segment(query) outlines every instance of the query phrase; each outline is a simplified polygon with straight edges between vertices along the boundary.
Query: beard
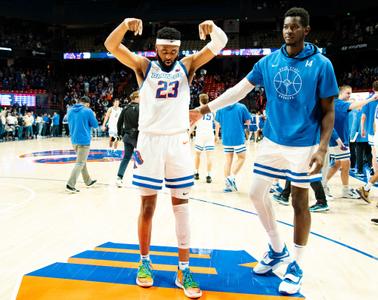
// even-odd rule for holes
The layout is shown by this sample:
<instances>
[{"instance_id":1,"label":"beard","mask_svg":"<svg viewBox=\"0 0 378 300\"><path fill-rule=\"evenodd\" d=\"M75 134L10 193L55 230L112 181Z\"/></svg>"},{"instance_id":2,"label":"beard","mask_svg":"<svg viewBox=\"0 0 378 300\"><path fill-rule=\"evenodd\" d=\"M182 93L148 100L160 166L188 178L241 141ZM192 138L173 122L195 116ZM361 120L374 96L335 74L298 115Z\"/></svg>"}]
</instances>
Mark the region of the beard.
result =
<instances>
[{"instance_id":1,"label":"beard","mask_svg":"<svg viewBox=\"0 0 378 300\"><path fill-rule=\"evenodd\" d=\"M170 72L173 68L178 58L177 56L172 62L171 65L166 65L162 59L161 59L159 55L156 56L158 56L158 60L163 71L166 72Z\"/></svg>"}]
</instances>

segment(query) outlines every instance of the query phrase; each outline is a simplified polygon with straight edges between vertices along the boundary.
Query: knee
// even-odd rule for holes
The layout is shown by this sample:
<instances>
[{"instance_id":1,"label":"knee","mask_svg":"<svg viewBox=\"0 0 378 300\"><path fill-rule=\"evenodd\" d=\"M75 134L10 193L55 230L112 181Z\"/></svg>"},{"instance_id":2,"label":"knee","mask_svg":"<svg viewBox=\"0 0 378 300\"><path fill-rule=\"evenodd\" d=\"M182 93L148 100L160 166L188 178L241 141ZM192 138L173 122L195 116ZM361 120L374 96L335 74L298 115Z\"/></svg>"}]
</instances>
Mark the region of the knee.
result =
<instances>
[{"instance_id":1,"label":"knee","mask_svg":"<svg viewBox=\"0 0 378 300\"><path fill-rule=\"evenodd\" d=\"M308 197L307 193L300 193L292 191L292 206L296 215L301 214L305 214L303 213L309 212L308 205Z\"/></svg>"},{"instance_id":2,"label":"knee","mask_svg":"<svg viewBox=\"0 0 378 300\"><path fill-rule=\"evenodd\" d=\"M141 215L143 219L151 219L153 217L155 208L155 205L153 205L149 203L143 203L141 209Z\"/></svg>"}]
</instances>

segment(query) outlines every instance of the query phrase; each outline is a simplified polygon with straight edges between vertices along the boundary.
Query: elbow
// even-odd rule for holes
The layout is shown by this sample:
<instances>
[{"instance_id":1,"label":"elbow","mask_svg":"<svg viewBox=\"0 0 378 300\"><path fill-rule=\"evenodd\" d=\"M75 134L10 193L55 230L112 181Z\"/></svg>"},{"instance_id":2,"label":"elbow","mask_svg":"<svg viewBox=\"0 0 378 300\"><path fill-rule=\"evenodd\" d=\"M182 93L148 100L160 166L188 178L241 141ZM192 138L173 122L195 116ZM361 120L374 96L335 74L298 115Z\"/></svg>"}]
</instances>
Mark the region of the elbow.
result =
<instances>
[{"instance_id":1,"label":"elbow","mask_svg":"<svg viewBox=\"0 0 378 300\"><path fill-rule=\"evenodd\" d=\"M115 48L113 45L112 46L110 42L107 38L104 43L105 48L110 52L112 52L110 53L114 52Z\"/></svg>"}]
</instances>

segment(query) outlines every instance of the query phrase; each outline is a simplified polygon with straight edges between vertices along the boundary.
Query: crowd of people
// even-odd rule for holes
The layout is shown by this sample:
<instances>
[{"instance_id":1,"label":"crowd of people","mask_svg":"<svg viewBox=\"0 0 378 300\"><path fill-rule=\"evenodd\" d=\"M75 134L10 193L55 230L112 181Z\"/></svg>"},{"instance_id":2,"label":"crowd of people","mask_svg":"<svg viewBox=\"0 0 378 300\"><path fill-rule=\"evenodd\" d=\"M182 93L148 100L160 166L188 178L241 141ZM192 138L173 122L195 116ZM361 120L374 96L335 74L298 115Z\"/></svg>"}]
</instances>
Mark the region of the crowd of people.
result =
<instances>
[{"instance_id":1,"label":"crowd of people","mask_svg":"<svg viewBox=\"0 0 378 300\"><path fill-rule=\"evenodd\" d=\"M23 92L31 90L44 90L40 92L45 92L48 88L48 75L46 70L35 68L17 68L14 66L0 68L0 91L4 90L13 91Z\"/></svg>"},{"instance_id":2,"label":"crowd of people","mask_svg":"<svg viewBox=\"0 0 378 300\"><path fill-rule=\"evenodd\" d=\"M11 109L5 108L0 108L0 142L9 141L33 139L38 138L57 137L62 135L62 133L69 136L69 130L65 119L64 118L61 123L61 115L57 112L53 112L52 114L42 113L37 114L32 111L23 111L12 108Z\"/></svg>"}]
</instances>

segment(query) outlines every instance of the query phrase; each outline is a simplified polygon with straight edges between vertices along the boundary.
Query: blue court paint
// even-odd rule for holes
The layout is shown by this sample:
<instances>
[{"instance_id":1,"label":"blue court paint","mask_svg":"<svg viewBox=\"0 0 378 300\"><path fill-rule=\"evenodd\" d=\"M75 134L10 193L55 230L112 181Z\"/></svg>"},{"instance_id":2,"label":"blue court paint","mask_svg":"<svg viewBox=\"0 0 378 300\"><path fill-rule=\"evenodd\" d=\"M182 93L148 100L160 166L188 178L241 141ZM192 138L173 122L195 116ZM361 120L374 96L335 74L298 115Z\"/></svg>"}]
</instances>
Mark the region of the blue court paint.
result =
<instances>
[{"instance_id":1,"label":"blue court paint","mask_svg":"<svg viewBox=\"0 0 378 300\"><path fill-rule=\"evenodd\" d=\"M46 151L34 152L26 154L20 155L20 158L24 158L45 157L43 158L34 159L33 162L38 163L59 164L74 163L76 160L76 154L74 150L52 150L50 151ZM122 159L123 155L123 151L119 150L112 151L101 149L91 149L88 156L87 162L105 162L118 161Z\"/></svg>"},{"instance_id":2,"label":"blue court paint","mask_svg":"<svg viewBox=\"0 0 378 300\"><path fill-rule=\"evenodd\" d=\"M211 267L216 269L217 274L202 274L198 273L194 274L195 279L199 282L202 289L208 291L214 291L228 293L241 293L245 294L279 296L278 286L282 279L273 274L266 276L259 276L253 273L251 268L239 265L257 261L252 256L245 251L221 250L211 250L210 258L191 258L191 266ZM96 265L90 265L70 263L55 263L27 274L27 276L35 276L89 281L136 285L135 280L137 269L131 268L112 267ZM85 251L72 257L78 258L101 259L132 262L138 262L140 258L139 255L113 252ZM176 272L170 271L166 271L154 270L154 286L158 287L173 288L177 288L174 283ZM177 257L166 256L162 255L151 255L152 263L177 266ZM111 243L111 248L128 249L139 249L138 245L122 244ZM176 252L179 250L174 247L152 246L150 250L168 252ZM204 252L209 252L209 249L204 249ZM296 294L297 297L303 297L302 295Z\"/></svg>"}]
</instances>

